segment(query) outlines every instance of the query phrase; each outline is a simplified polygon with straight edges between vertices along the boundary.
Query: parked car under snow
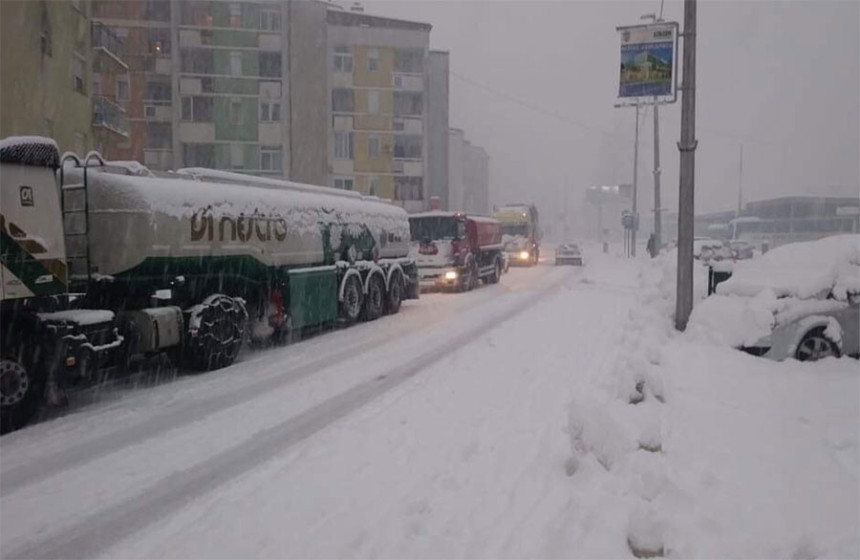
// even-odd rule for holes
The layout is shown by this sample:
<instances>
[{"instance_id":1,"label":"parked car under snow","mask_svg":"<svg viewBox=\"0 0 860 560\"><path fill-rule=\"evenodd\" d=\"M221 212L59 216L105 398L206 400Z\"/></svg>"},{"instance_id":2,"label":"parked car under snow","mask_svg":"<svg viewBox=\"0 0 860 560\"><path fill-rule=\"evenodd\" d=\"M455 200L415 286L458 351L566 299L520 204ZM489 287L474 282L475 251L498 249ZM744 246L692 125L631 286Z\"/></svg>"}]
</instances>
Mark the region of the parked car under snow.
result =
<instances>
[{"instance_id":1,"label":"parked car under snow","mask_svg":"<svg viewBox=\"0 0 860 560\"><path fill-rule=\"evenodd\" d=\"M732 277L717 286L716 293L695 307L690 320L690 327L715 333L722 341L756 355L778 360L793 358L803 361L845 355L860 357L860 235L839 235L815 241L784 245L758 258L736 264Z\"/></svg>"}]
</instances>

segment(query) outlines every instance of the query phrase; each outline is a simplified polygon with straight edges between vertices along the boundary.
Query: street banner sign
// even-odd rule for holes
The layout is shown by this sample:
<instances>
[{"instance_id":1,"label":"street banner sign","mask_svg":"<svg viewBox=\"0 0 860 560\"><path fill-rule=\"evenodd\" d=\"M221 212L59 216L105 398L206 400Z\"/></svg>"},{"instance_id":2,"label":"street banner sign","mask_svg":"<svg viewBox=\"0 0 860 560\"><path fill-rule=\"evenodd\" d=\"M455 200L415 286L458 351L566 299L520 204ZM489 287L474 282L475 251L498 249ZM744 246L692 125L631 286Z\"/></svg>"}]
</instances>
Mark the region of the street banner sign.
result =
<instances>
[{"instance_id":1,"label":"street banner sign","mask_svg":"<svg viewBox=\"0 0 860 560\"><path fill-rule=\"evenodd\" d=\"M676 61L678 26L677 22L665 22L652 24L617 28L621 40L619 94L619 98L661 98L661 101L674 101L676 94Z\"/></svg>"}]
</instances>

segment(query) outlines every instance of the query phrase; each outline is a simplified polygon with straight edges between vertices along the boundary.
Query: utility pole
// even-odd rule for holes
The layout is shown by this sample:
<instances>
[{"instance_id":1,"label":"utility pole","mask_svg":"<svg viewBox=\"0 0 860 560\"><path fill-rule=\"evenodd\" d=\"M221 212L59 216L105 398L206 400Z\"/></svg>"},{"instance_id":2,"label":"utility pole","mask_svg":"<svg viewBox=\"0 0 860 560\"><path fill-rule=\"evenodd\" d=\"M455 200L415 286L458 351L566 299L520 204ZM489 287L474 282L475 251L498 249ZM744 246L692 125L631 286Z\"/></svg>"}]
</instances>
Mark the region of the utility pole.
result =
<instances>
[{"instance_id":1,"label":"utility pole","mask_svg":"<svg viewBox=\"0 0 860 560\"><path fill-rule=\"evenodd\" d=\"M564 221L563 226L563 238L562 242L564 243L568 242L569 238L569 234L568 225L569 221L568 216L568 178L569 177L565 176L563 188L564 189L563 196L563 206L564 204L563 217Z\"/></svg>"},{"instance_id":2,"label":"utility pole","mask_svg":"<svg viewBox=\"0 0 860 560\"><path fill-rule=\"evenodd\" d=\"M634 153L632 197L633 228L630 231L630 256L636 257L636 245L637 213L637 202L638 164L639 127L639 112L640 106L637 101L635 115L635 130Z\"/></svg>"},{"instance_id":3,"label":"utility pole","mask_svg":"<svg viewBox=\"0 0 860 560\"><path fill-rule=\"evenodd\" d=\"M675 323L676 329L685 330L693 305L693 252L694 218L695 151L697 147L697 141L695 136L696 40L696 0L684 0L684 37L681 139L677 146L680 152L678 249L677 284Z\"/></svg>"},{"instance_id":4,"label":"utility pole","mask_svg":"<svg viewBox=\"0 0 860 560\"><path fill-rule=\"evenodd\" d=\"M659 251L662 244L661 204L661 178L659 132L659 105L655 97L655 103L653 108L654 126L654 168L653 172L654 178L654 222L653 229L656 249Z\"/></svg>"},{"instance_id":5,"label":"utility pole","mask_svg":"<svg viewBox=\"0 0 860 560\"><path fill-rule=\"evenodd\" d=\"M654 127L654 199L653 232L655 240L655 245L658 251L662 244L661 198L661 174L659 145L659 101L655 96L653 113ZM659 16L652 13L641 16L641 20L651 19L655 24L663 21L663 12L664 2L661 0Z\"/></svg>"},{"instance_id":6,"label":"utility pole","mask_svg":"<svg viewBox=\"0 0 860 560\"><path fill-rule=\"evenodd\" d=\"M743 143L740 143L739 175L738 198L737 202L737 206L736 217L740 217L742 212L742 203L743 181Z\"/></svg>"}]
</instances>

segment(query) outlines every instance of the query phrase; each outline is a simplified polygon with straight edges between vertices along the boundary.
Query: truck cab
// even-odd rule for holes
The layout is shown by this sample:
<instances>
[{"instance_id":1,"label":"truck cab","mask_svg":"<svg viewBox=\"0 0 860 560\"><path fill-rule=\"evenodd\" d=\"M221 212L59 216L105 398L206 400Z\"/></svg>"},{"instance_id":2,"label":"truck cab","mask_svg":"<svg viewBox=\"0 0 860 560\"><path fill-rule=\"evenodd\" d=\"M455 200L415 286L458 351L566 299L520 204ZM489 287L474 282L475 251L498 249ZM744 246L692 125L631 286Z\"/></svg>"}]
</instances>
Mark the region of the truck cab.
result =
<instances>
[{"instance_id":1,"label":"truck cab","mask_svg":"<svg viewBox=\"0 0 860 560\"><path fill-rule=\"evenodd\" d=\"M410 215L409 219L412 244L411 256L417 263L421 283L424 288L437 287L464 291L476 288L479 279L485 283L497 283L502 273L503 264L500 223L492 218L455 212L434 211Z\"/></svg>"},{"instance_id":2,"label":"truck cab","mask_svg":"<svg viewBox=\"0 0 860 560\"><path fill-rule=\"evenodd\" d=\"M513 265L528 266L535 265L539 262L540 252L540 234L537 209L533 205L515 204L495 208L493 216L501 223L502 235L502 241L508 261Z\"/></svg>"}]
</instances>

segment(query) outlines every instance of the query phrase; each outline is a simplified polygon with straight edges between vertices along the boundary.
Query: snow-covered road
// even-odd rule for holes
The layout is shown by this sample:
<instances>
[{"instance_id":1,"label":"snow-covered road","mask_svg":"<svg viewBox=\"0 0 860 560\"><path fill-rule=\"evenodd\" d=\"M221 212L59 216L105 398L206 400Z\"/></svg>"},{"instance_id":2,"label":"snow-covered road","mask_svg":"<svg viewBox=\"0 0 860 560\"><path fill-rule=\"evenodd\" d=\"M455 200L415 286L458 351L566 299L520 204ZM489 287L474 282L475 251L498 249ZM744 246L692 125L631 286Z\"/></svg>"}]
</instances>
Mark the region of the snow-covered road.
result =
<instances>
[{"instance_id":1,"label":"snow-covered road","mask_svg":"<svg viewBox=\"0 0 860 560\"><path fill-rule=\"evenodd\" d=\"M591 360L600 359L626 312L626 297L577 287L578 269L542 266L532 269L513 269L500 284L467 294L432 294L404 307L400 315L322 336L287 348L250 354L232 368L143 390L116 392L77 412L4 437L0 497L3 557L178 556L186 557L402 555L444 553L445 527L477 536L471 547L494 542L500 555L512 528L534 518L504 519L508 509L519 518L525 510L506 506L523 484L522 499L529 500L531 486L550 476L563 476L564 440L558 433L568 395L559 390L572 368L588 368ZM441 507L445 495L457 498L446 515L422 516L426 507ZM582 348L581 363L559 359L572 344ZM559 291L580 290L578 297L558 298ZM545 411L554 411L560 422L547 424ZM379 530L380 525L405 524L400 530ZM451 549L450 555L469 554L469 549ZM424 533L424 549L414 539Z\"/></svg>"},{"instance_id":2,"label":"snow-covered road","mask_svg":"<svg viewBox=\"0 0 860 560\"><path fill-rule=\"evenodd\" d=\"M235 366L213 373L90 393L69 413L1 438L0 448L0 557L11 558L633 558L634 551L671 557L789 558L856 557L860 547L858 366L852 359L778 363L746 355L694 332L676 333L671 326L673 258L632 260L593 254L584 269L542 266L511 271L499 284L465 294L432 294L405 305L399 315L318 336L284 348L247 353ZM703 292L704 268L697 270L697 293Z\"/></svg>"}]
</instances>

